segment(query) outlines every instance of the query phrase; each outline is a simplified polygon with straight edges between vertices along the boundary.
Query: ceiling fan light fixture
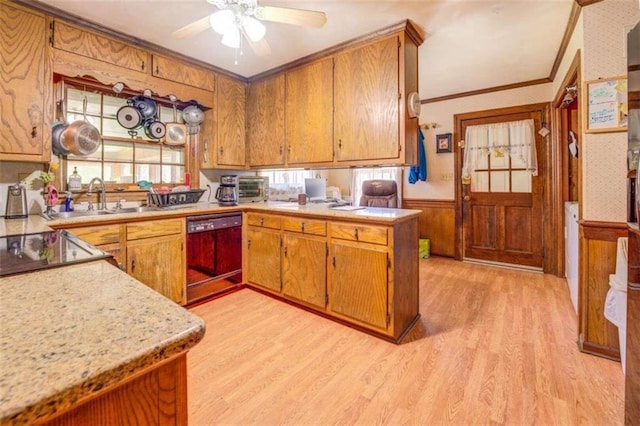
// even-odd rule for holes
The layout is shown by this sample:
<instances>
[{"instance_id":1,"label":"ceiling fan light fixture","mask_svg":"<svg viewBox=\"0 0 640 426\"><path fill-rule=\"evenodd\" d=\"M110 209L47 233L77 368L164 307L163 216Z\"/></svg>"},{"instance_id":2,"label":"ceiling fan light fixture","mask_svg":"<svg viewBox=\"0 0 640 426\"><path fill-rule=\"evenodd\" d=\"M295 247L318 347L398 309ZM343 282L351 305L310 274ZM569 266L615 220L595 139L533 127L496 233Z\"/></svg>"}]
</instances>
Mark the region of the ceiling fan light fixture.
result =
<instances>
[{"instance_id":1,"label":"ceiling fan light fixture","mask_svg":"<svg viewBox=\"0 0 640 426\"><path fill-rule=\"evenodd\" d=\"M236 49L240 48L240 38L241 36L239 28L235 27L235 28L223 34L221 42L224 45Z\"/></svg>"},{"instance_id":2,"label":"ceiling fan light fixture","mask_svg":"<svg viewBox=\"0 0 640 426\"><path fill-rule=\"evenodd\" d=\"M215 32L222 35L228 34L236 29L236 25L234 13L230 9L226 9L213 13L210 17L210 25Z\"/></svg>"},{"instance_id":3,"label":"ceiling fan light fixture","mask_svg":"<svg viewBox=\"0 0 640 426\"><path fill-rule=\"evenodd\" d=\"M266 28L261 22L254 18L249 16L244 16L242 19L242 23L244 31L252 42L257 42L261 40L265 36L266 32Z\"/></svg>"}]
</instances>

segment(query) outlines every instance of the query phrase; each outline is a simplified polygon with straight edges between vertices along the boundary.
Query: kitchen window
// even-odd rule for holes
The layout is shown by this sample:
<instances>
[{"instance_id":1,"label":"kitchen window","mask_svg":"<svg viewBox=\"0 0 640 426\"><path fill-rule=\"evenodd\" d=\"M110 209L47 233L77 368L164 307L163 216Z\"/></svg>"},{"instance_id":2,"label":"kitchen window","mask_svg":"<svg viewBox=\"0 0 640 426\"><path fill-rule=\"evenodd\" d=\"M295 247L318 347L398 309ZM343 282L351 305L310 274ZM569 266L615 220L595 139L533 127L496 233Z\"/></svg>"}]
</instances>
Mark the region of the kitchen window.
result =
<instances>
[{"instance_id":1,"label":"kitchen window","mask_svg":"<svg viewBox=\"0 0 640 426\"><path fill-rule=\"evenodd\" d=\"M65 116L68 123L78 120L83 120L83 100L87 99L86 119L100 131L103 141L98 151L88 156L77 156L70 154L66 158L65 176L65 185L75 168L81 177L83 185L87 185L93 177L100 177L108 187L129 189L128 186L142 180L149 181L155 184L169 185L182 183L185 172L185 146L168 146L147 136L142 128L131 132L120 125L116 118L117 110L127 104L127 99L130 95L123 97L114 96L102 91L74 84L64 84L65 102ZM172 106L158 104L159 120L165 123L174 121L174 115ZM182 122L181 112L175 121Z\"/></svg>"}]
</instances>

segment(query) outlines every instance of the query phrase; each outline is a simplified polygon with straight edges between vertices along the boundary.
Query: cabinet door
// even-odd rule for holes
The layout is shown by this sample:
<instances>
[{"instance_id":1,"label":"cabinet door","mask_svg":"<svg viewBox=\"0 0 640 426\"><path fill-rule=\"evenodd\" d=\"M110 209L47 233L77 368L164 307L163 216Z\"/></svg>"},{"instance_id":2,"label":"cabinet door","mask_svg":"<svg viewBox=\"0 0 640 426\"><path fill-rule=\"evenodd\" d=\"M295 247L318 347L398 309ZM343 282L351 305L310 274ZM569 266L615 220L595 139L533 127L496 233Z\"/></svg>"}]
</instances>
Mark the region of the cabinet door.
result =
<instances>
[{"instance_id":1,"label":"cabinet door","mask_svg":"<svg viewBox=\"0 0 640 426\"><path fill-rule=\"evenodd\" d=\"M153 53L152 58L153 65L152 76L156 77L203 89L212 92L215 90L215 78L214 73L206 69L190 65L186 63L159 55Z\"/></svg>"},{"instance_id":2,"label":"cabinet door","mask_svg":"<svg viewBox=\"0 0 640 426\"><path fill-rule=\"evenodd\" d=\"M247 113L248 127L247 142L250 166L261 166L284 165L284 146L285 140L284 123L284 105L285 83L284 73L275 77L249 84L247 105Z\"/></svg>"},{"instance_id":3,"label":"cabinet door","mask_svg":"<svg viewBox=\"0 0 640 426\"><path fill-rule=\"evenodd\" d=\"M280 256L281 244L280 232L253 228L249 228L247 234L247 251L248 255L247 268L247 281L277 292L281 291L281 260Z\"/></svg>"},{"instance_id":4,"label":"cabinet door","mask_svg":"<svg viewBox=\"0 0 640 426\"><path fill-rule=\"evenodd\" d=\"M295 235L288 234L284 235L282 266L282 294L324 309L326 302L326 256L327 250L326 241Z\"/></svg>"},{"instance_id":5,"label":"cabinet door","mask_svg":"<svg viewBox=\"0 0 640 426\"><path fill-rule=\"evenodd\" d=\"M333 158L333 59L329 58L319 62L298 68L286 74L286 127L287 161L288 165L311 163L331 162Z\"/></svg>"},{"instance_id":6,"label":"cabinet door","mask_svg":"<svg viewBox=\"0 0 640 426\"><path fill-rule=\"evenodd\" d=\"M60 21L56 21L54 28L53 46L58 49L91 58L136 71L145 72L148 68L148 55L145 50L99 35L68 25Z\"/></svg>"},{"instance_id":7,"label":"cabinet door","mask_svg":"<svg viewBox=\"0 0 640 426\"><path fill-rule=\"evenodd\" d=\"M45 17L24 10L2 0L0 4L0 67L2 74L0 81L0 160L31 161L48 162L51 156L51 136L50 123L52 112L52 75L50 54L47 45L47 23Z\"/></svg>"},{"instance_id":8,"label":"cabinet door","mask_svg":"<svg viewBox=\"0 0 640 426\"><path fill-rule=\"evenodd\" d=\"M399 38L396 36L335 56L335 143L337 161L397 158L399 154Z\"/></svg>"},{"instance_id":9,"label":"cabinet door","mask_svg":"<svg viewBox=\"0 0 640 426\"><path fill-rule=\"evenodd\" d=\"M183 305L186 301L186 279L183 235L171 235L164 237L158 237L127 242L127 273L175 302Z\"/></svg>"},{"instance_id":10,"label":"cabinet door","mask_svg":"<svg viewBox=\"0 0 640 426\"><path fill-rule=\"evenodd\" d=\"M216 104L217 114L216 126L217 132L217 150L216 152L217 164L221 166L235 166L244 167L246 164L246 140L245 117L246 113L245 108L245 84L222 76L217 76L217 100Z\"/></svg>"},{"instance_id":11,"label":"cabinet door","mask_svg":"<svg viewBox=\"0 0 640 426\"><path fill-rule=\"evenodd\" d=\"M329 284L329 310L334 313L386 331L388 325L388 252L369 248L363 245L357 246L333 242L330 249Z\"/></svg>"}]
</instances>

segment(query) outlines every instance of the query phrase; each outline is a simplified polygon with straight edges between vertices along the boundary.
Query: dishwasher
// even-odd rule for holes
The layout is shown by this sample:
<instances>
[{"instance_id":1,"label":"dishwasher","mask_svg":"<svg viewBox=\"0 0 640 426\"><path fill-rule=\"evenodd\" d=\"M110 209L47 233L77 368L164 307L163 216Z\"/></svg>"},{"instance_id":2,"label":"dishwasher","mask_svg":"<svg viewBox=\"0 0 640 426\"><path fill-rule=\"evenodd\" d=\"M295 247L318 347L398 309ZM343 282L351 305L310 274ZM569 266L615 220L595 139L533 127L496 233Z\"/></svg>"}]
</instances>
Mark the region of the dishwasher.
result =
<instances>
[{"instance_id":1,"label":"dishwasher","mask_svg":"<svg viewBox=\"0 0 640 426\"><path fill-rule=\"evenodd\" d=\"M238 288L242 281L242 215L238 212L222 213L187 217L187 304L193 304L228 292Z\"/></svg>"}]
</instances>

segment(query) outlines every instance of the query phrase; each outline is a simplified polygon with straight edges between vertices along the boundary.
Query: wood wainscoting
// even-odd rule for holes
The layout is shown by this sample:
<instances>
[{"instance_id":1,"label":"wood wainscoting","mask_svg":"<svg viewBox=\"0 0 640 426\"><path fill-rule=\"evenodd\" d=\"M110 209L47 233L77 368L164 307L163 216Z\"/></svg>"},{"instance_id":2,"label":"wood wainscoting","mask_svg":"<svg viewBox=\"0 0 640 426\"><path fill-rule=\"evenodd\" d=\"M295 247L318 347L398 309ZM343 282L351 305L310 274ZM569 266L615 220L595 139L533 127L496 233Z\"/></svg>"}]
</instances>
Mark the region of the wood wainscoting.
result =
<instances>
[{"instance_id":1,"label":"wood wainscoting","mask_svg":"<svg viewBox=\"0 0 640 426\"><path fill-rule=\"evenodd\" d=\"M449 200L402 199L402 208L421 210L419 218L419 234L421 239L430 239L430 250L431 254L448 257L455 257L455 200Z\"/></svg>"},{"instance_id":2,"label":"wood wainscoting","mask_svg":"<svg viewBox=\"0 0 640 426\"><path fill-rule=\"evenodd\" d=\"M580 221L579 226L580 239L579 244L579 327L579 346L581 351L613 359L620 360L618 329L604 317L604 308L606 295L610 287L609 282L609 275L615 273L616 261L617 238L627 236L627 223Z\"/></svg>"}]
</instances>

